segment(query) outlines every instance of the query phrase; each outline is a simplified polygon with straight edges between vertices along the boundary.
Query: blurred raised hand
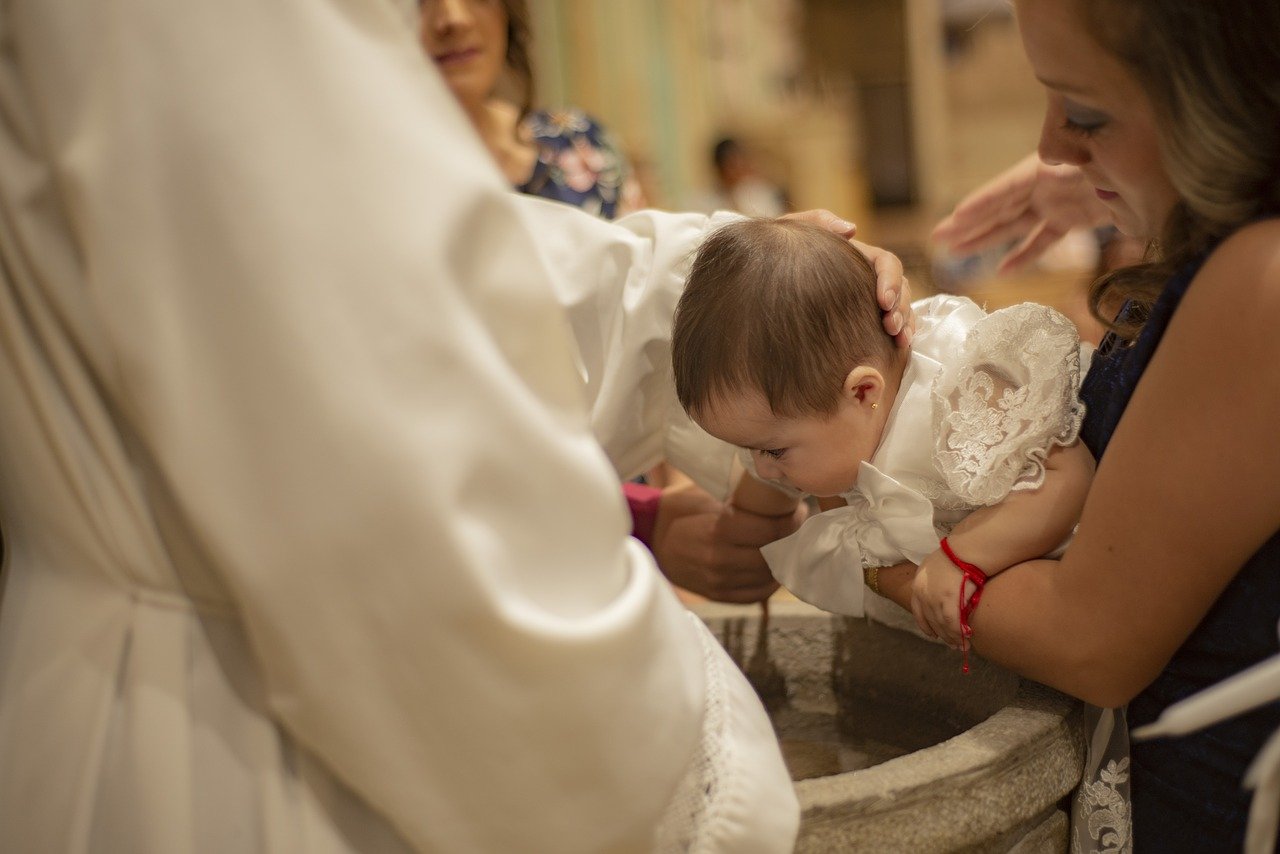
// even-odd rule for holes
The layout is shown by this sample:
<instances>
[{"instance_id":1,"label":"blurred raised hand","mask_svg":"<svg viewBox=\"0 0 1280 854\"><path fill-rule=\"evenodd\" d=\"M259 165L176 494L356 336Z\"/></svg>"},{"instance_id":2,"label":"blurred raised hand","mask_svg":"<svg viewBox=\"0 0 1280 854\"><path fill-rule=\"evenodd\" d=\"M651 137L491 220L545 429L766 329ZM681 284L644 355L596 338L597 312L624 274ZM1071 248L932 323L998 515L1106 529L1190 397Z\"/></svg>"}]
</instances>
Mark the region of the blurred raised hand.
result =
<instances>
[{"instance_id":1,"label":"blurred raised hand","mask_svg":"<svg viewBox=\"0 0 1280 854\"><path fill-rule=\"evenodd\" d=\"M998 271L1002 273L1016 270L1041 256L1047 249L1072 229L1112 224L1112 216L1078 167L1066 165L1047 165L1033 153L965 197L952 212L935 226L931 238L956 255L969 255L1017 241L999 262Z\"/></svg>"}]
</instances>

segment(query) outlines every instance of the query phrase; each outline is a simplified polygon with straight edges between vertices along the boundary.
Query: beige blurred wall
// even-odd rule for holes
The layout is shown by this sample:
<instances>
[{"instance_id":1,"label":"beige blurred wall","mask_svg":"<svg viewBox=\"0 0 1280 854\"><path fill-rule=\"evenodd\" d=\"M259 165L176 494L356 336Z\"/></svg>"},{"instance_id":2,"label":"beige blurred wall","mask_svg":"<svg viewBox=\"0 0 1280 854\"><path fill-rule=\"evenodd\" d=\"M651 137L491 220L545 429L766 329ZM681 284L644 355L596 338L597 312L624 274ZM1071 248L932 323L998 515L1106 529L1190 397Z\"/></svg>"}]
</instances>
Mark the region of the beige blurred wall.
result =
<instances>
[{"instance_id":1,"label":"beige blurred wall","mask_svg":"<svg viewBox=\"0 0 1280 854\"><path fill-rule=\"evenodd\" d=\"M857 168L859 135L851 106L840 94L819 97L801 87L805 52L800 40L803 2L791 0L532 0L539 103L546 106L575 105L590 111L610 128L644 175L654 205L671 208L688 207L711 188L710 148L721 133L738 136L758 151L769 176L784 184L797 208L827 207L856 218L868 209L864 181Z\"/></svg>"},{"instance_id":2,"label":"beige blurred wall","mask_svg":"<svg viewBox=\"0 0 1280 854\"><path fill-rule=\"evenodd\" d=\"M894 240L923 242L928 226L966 192L1036 146L1044 97L1024 58L1008 7L949 26L942 0L532 0L539 105L577 105L594 114L613 131L642 174L655 206L685 208L711 186L709 148L720 133L736 134L757 149L773 178L785 184L797 208L828 207L860 222L869 238L892 226ZM879 212L872 205L873 185L909 196L908 204Z\"/></svg>"},{"instance_id":3,"label":"beige blurred wall","mask_svg":"<svg viewBox=\"0 0 1280 854\"><path fill-rule=\"evenodd\" d=\"M1011 17L991 15L963 31L964 45L955 59L948 64L946 78L946 100L952 130L941 199L948 207L966 192L1036 148L1045 105L1045 94L1024 55L1014 21Z\"/></svg>"}]
</instances>

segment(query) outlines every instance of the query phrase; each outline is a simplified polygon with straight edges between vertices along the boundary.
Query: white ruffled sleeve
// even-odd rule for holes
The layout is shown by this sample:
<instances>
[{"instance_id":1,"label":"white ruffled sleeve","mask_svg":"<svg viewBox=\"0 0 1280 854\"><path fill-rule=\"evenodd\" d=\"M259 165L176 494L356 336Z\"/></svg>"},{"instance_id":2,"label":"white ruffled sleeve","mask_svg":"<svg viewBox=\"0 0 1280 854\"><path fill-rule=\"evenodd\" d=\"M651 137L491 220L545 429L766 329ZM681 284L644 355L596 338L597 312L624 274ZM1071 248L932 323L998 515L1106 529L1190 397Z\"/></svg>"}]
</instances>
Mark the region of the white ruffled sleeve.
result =
<instances>
[{"instance_id":1,"label":"white ruffled sleeve","mask_svg":"<svg viewBox=\"0 0 1280 854\"><path fill-rule=\"evenodd\" d=\"M1077 439L1085 408L1077 397L1081 374L1080 340L1075 326L1059 312L1037 304L1025 303L996 311L974 325L954 358L944 359L944 369L933 385L935 460L950 490L973 505L992 505L1004 499L1011 490L1039 488L1044 479L1044 462L1053 447L1069 445Z\"/></svg>"},{"instance_id":2,"label":"white ruffled sleeve","mask_svg":"<svg viewBox=\"0 0 1280 854\"><path fill-rule=\"evenodd\" d=\"M986 312L969 298L950 294L940 294L914 301L911 306L917 319L917 327L911 346L914 353L942 362L961 345L972 327L986 316Z\"/></svg>"},{"instance_id":3,"label":"white ruffled sleeve","mask_svg":"<svg viewBox=\"0 0 1280 854\"><path fill-rule=\"evenodd\" d=\"M676 397L671 361L672 318L696 249L707 234L741 216L723 211L711 216L642 211L615 221L584 221L581 211L561 203L524 196L517 198L529 228L536 231L541 255L551 263L555 297L566 310L575 347L573 356L586 393L593 432L622 479L635 476L665 458L718 498L726 498L733 486L735 448L707 434L683 412Z\"/></svg>"}]
</instances>

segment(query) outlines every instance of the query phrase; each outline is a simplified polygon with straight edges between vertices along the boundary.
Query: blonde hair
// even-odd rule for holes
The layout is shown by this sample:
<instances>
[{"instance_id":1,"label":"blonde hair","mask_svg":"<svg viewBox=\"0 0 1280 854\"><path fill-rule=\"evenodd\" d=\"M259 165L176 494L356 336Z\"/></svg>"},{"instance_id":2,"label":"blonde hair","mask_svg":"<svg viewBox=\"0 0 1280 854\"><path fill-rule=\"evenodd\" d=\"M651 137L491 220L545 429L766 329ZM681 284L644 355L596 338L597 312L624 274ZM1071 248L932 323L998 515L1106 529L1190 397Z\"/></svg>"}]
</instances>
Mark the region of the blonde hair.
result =
<instances>
[{"instance_id":1,"label":"blonde hair","mask_svg":"<svg viewBox=\"0 0 1280 854\"><path fill-rule=\"evenodd\" d=\"M1075 0L1087 27L1099 44L1127 65L1154 105L1163 164L1180 198L1149 252L1150 262L1114 272L1095 283L1090 294L1090 310L1105 323L1112 324L1098 312L1100 303L1129 298L1148 310L1172 273L1251 220L1280 213L1280 64L1276 53L1280 40L1280 2L1266 0ZM1136 336L1141 322L1118 326L1117 332L1128 339Z\"/></svg>"},{"instance_id":2,"label":"blonde hair","mask_svg":"<svg viewBox=\"0 0 1280 854\"><path fill-rule=\"evenodd\" d=\"M696 416L722 395L751 390L760 391L776 416L830 415L836 410L845 377L858 364L887 365L894 355L894 342L883 328L875 293L876 275L870 262L848 241L824 229L801 222L785 220L743 220L714 231L698 251L675 315L672 355L677 395L686 411Z\"/></svg>"}]
</instances>

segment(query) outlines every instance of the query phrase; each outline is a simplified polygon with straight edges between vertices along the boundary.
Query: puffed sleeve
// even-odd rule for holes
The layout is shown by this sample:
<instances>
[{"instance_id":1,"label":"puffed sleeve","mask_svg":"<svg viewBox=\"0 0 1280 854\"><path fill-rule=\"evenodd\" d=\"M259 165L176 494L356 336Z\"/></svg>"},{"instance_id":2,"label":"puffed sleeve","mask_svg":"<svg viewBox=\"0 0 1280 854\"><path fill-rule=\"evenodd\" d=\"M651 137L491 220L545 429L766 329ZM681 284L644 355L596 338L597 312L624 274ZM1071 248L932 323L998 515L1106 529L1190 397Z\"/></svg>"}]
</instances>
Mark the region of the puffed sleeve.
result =
<instances>
[{"instance_id":1,"label":"puffed sleeve","mask_svg":"<svg viewBox=\"0 0 1280 854\"><path fill-rule=\"evenodd\" d=\"M940 294L914 301L912 307L918 323L912 343L912 351L938 361L944 361L960 347L972 326L984 317L986 312L969 298L950 294Z\"/></svg>"},{"instance_id":2,"label":"puffed sleeve","mask_svg":"<svg viewBox=\"0 0 1280 854\"><path fill-rule=\"evenodd\" d=\"M1081 347L1076 327L1059 312L1041 305L1025 303L996 311L974 324L957 351L942 358L943 368L932 390L936 462L949 488L969 504L988 505L1000 502L1011 490L1037 488L1044 480L1044 462L1053 447L1069 445L1077 438L1085 410L1077 395L1081 376Z\"/></svg>"},{"instance_id":3,"label":"puffed sleeve","mask_svg":"<svg viewBox=\"0 0 1280 854\"><path fill-rule=\"evenodd\" d=\"M545 216L509 191L417 43L401 4L337 0L18 0L5 6L5 44L22 71L2 81L30 100L41 125L29 138L51 163L67 221L67 267L83 271L83 286L67 297L93 306L84 357L135 457L165 537L225 587L261 672L271 713L287 738L312 754L419 851L633 851L698 832L717 851L789 851L798 820L795 799L767 720L745 679L671 594L644 548L630 540L618 479L592 433L560 295L571 305L597 430L623 469L658 456L661 429L671 408L656 365L666 358L659 323L682 268L707 221L648 215L618 229L579 213Z\"/></svg>"}]
</instances>

